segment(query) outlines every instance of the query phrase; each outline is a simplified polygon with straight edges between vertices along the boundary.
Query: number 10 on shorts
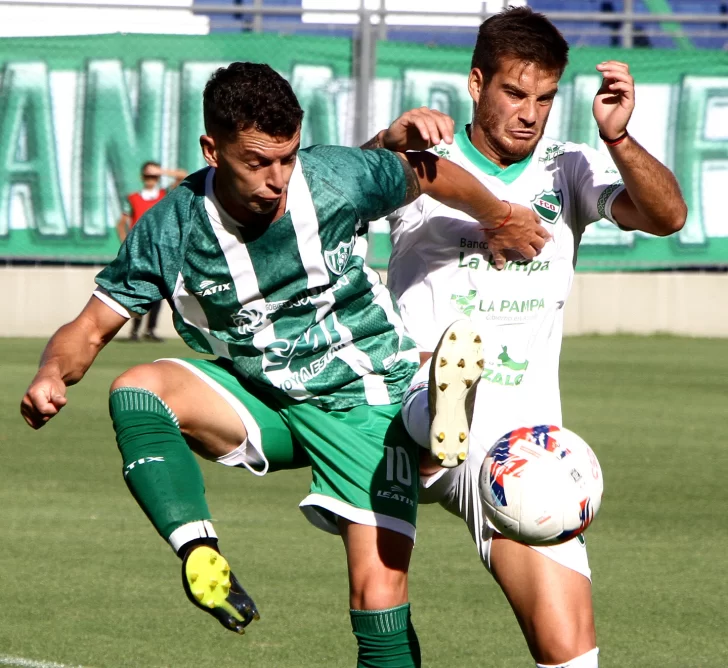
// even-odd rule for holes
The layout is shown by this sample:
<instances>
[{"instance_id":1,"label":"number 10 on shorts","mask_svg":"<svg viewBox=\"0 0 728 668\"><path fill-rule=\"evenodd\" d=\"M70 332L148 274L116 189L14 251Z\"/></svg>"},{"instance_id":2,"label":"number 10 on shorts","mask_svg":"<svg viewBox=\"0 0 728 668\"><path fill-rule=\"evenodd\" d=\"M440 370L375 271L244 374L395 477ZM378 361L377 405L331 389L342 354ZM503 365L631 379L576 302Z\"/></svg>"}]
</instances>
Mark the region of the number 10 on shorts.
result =
<instances>
[{"instance_id":1,"label":"number 10 on shorts","mask_svg":"<svg viewBox=\"0 0 728 668\"><path fill-rule=\"evenodd\" d=\"M394 482L396 473L396 481L400 484L406 486L410 486L412 482L412 473L410 461L408 453L403 447L399 446L395 448L387 446L385 446L386 456L386 479L390 482Z\"/></svg>"}]
</instances>

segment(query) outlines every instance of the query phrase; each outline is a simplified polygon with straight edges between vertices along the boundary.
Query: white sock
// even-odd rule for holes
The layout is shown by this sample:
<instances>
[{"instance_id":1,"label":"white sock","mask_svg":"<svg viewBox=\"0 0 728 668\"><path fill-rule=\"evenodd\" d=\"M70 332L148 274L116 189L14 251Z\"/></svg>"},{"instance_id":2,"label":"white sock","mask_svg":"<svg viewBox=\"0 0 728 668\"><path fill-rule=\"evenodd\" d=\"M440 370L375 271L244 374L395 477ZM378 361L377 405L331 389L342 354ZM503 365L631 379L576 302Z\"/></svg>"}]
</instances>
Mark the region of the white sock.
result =
<instances>
[{"instance_id":1,"label":"white sock","mask_svg":"<svg viewBox=\"0 0 728 668\"><path fill-rule=\"evenodd\" d=\"M404 396L402 404L402 417L405 428L414 441L422 447L429 450L429 439L430 421L428 397L430 360L418 370Z\"/></svg>"},{"instance_id":2,"label":"white sock","mask_svg":"<svg viewBox=\"0 0 728 668\"><path fill-rule=\"evenodd\" d=\"M177 554L181 547L190 541L202 538L217 538L217 535L210 521L206 520L199 520L182 525L172 532L168 539L169 544Z\"/></svg>"},{"instance_id":3,"label":"white sock","mask_svg":"<svg viewBox=\"0 0 728 668\"><path fill-rule=\"evenodd\" d=\"M598 657L599 649L595 648L588 652L564 663L554 665L536 664L537 668L598 668Z\"/></svg>"}]
</instances>

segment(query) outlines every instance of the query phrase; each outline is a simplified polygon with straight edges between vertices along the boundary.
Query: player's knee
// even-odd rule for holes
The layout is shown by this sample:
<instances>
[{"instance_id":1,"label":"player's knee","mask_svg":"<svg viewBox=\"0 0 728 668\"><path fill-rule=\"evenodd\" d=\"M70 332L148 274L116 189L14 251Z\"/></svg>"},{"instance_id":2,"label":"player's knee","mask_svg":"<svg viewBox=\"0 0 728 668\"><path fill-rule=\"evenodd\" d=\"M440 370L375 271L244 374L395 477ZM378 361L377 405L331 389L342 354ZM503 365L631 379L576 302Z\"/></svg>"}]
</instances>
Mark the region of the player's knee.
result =
<instances>
[{"instance_id":1,"label":"player's knee","mask_svg":"<svg viewBox=\"0 0 728 668\"><path fill-rule=\"evenodd\" d=\"M350 585L350 605L352 609L363 610L382 610L398 606L406 603L408 599L407 590L407 575L402 572L387 571L383 573L370 573L363 577L353 573Z\"/></svg>"},{"instance_id":2,"label":"player's knee","mask_svg":"<svg viewBox=\"0 0 728 668\"><path fill-rule=\"evenodd\" d=\"M110 388L111 392L118 389L131 387L143 389L147 390L161 397L163 390L163 379L158 365L152 364L143 364L131 368L123 373L114 380Z\"/></svg>"},{"instance_id":3,"label":"player's knee","mask_svg":"<svg viewBox=\"0 0 728 668\"><path fill-rule=\"evenodd\" d=\"M532 652L537 663L546 666L569 664L576 658L589 653L596 645L596 641L592 617L585 617L574 620L570 623L559 624L557 628L552 628L548 630L541 630L537 635L536 643L532 643Z\"/></svg>"}]
</instances>

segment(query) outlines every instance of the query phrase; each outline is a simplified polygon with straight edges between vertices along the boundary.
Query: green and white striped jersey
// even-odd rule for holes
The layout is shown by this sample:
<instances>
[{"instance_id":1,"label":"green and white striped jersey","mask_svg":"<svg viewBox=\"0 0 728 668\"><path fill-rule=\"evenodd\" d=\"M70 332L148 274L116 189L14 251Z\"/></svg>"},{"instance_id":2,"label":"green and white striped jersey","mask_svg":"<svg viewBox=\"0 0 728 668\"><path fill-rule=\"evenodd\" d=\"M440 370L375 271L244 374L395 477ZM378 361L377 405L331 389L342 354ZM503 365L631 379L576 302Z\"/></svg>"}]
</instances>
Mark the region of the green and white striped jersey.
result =
<instances>
[{"instance_id":1,"label":"green and white striped jersey","mask_svg":"<svg viewBox=\"0 0 728 668\"><path fill-rule=\"evenodd\" d=\"M419 362L414 344L407 336L395 301L376 273L365 264L367 221L382 217L402 204L405 196L405 172L396 154L382 150L373 151L331 146L317 146L300 150L288 188L286 214L262 231L244 229L223 210L213 194L214 169L206 168L194 174L142 217L122 246L117 258L95 278L99 288L93 293L122 315L144 315L155 300L166 299L173 309L175 329L192 349L230 359L241 376L267 388L277 388L295 400L311 402L331 411L364 404L383 405L398 402Z\"/></svg>"}]
</instances>

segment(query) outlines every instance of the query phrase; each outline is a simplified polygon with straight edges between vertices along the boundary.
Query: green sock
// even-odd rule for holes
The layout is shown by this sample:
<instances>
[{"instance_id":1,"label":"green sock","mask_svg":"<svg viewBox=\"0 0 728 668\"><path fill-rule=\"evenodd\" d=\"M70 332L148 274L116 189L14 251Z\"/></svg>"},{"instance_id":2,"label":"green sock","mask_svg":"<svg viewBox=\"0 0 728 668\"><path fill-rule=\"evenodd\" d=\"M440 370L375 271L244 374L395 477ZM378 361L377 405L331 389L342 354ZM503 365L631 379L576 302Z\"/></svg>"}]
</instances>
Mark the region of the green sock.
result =
<instances>
[{"instance_id":1,"label":"green sock","mask_svg":"<svg viewBox=\"0 0 728 668\"><path fill-rule=\"evenodd\" d=\"M204 493L204 483L199 465L180 432L176 416L160 398L150 391L139 388L124 387L115 390L110 394L109 406L118 446L122 456L125 481L132 494L161 536L167 540L174 531L185 524L211 519Z\"/></svg>"},{"instance_id":2,"label":"green sock","mask_svg":"<svg viewBox=\"0 0 728 668\"><path fill-rule=\"evenodd\" d=\"M421 664L420 645L410 617L410 603L384 610L350 610L350 614L353 632L357 639L359 648L357 668L420 668Z\"/></svg>"}]
</instances>

